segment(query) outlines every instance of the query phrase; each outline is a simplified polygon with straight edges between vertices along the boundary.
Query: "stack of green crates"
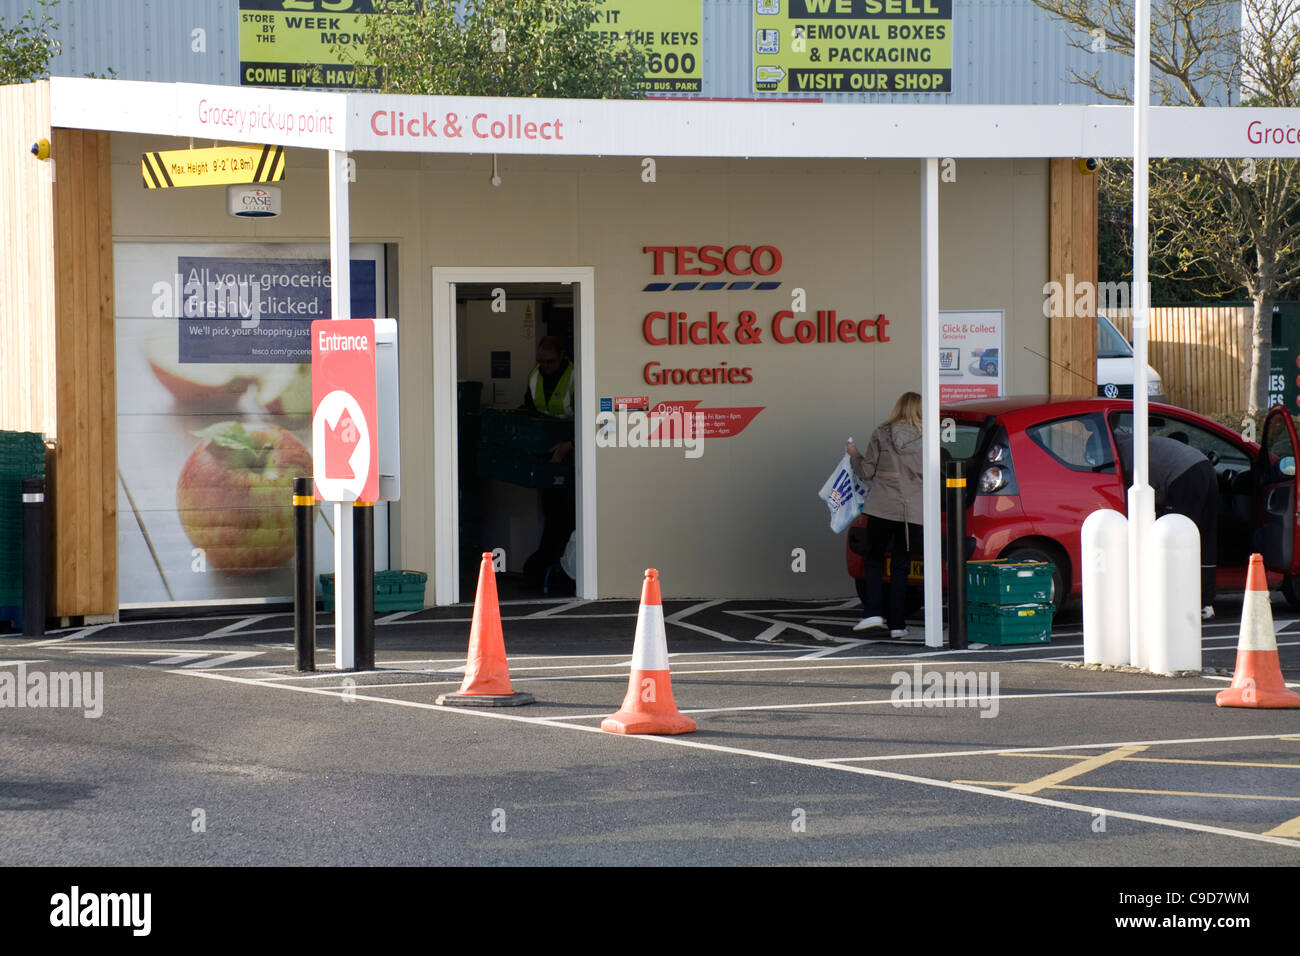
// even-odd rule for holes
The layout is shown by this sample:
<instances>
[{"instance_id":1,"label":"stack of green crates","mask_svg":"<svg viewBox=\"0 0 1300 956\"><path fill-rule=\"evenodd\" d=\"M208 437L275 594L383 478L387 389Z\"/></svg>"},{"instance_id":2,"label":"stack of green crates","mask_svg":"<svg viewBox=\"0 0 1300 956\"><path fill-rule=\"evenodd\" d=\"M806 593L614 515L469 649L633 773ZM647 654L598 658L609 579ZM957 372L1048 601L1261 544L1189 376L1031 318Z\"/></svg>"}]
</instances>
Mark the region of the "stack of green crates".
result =
<instances>
[{"instance_id":1,"label":"stack of green crates","mask_svg":"<svg viewBox=\"0 0 1300 956\"><path fill-rule=\"evenodd\" d=\"M1047 562L1016 562L996 560L967 562L967 637L970 642L998 645L1049 643L1054 606L1050 601L1054 565Z\"/></svg>"},{"instance_id":2,"label":"stack of green crates","mask_svg":"<svg viewBox=\"0 0 1300 956\"><path fill-rule=\"evenodd\" d=\"M421 610L424 606L425 589L427 573L405 570L374 571L376 613L388 613L407 610ZM334 607L335 578L333 574L320 574L319 578L321 583L324 611L332 611Z\"/></svg>"},{"instance_id":3,"label":"stack of green crates","mask_svg":"<svg viewBox=\"0 0 1300 956\"><path fill-rule=\"evenodd\" d=\"M23 579L23 526L22 481L29 478L45 478L45 447L42 435L36 433L0 431L0 609L21 607L22 601Z\"/></svg>"},{"instance_id":4,"label":"stack of green crates","mask_svg":"<svg viewBox=\"0 0 1300 956\"><path fill-rule=\"evenodd\" d=\"M477 450L477 468L479 476L531 488L555 488L568 486L572 479L572 460L553 464L549 459L549 450L558 443L573 440L573 422L534 416L524 412L484 409L481 414L480 435Z\"/></svg>"}]
</instances>

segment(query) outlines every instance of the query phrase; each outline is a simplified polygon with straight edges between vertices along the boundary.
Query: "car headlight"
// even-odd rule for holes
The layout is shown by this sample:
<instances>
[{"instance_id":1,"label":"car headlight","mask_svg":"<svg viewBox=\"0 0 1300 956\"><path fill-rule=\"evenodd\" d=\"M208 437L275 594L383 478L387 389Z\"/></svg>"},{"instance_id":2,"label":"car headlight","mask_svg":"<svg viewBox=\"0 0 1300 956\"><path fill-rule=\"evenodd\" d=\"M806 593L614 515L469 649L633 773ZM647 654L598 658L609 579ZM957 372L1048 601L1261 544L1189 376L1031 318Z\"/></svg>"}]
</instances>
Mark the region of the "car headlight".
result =
<instances>
[{"instance_id":1,"label":"car headlight","mask_svg":"<svg viewBox=\"0 0 1300 956\"><path fill-rule=\"evenodd\" d=\"M1161 380L1157 379L1149 379L1147 385L1147 393L1149 397L1162 394L1163 389Z\"/></svg>"},{"instance_id":2,"label":"car headlight","mask_svg":"<svg viewBox=\"0 0 1300 956\"><path fill-rule=\"evenodd\" d=\"M1006 470L999 466L995 465L985 469L979 479L979 491L984 494L991 494L1006 486L1007 482Z\"/></svg>"},{"instance_id":3,"label":"car headlight","mask_svg":"<svg viewBox=\"0 0 1300 956\"><path fill-rule=\"evenodd\" d=\"M1001 444L993 444L989 449L986 455L986 460L991 463L996 463L1005 461L1010 453L1007 447Z\"/></svg>"}]
</instances>

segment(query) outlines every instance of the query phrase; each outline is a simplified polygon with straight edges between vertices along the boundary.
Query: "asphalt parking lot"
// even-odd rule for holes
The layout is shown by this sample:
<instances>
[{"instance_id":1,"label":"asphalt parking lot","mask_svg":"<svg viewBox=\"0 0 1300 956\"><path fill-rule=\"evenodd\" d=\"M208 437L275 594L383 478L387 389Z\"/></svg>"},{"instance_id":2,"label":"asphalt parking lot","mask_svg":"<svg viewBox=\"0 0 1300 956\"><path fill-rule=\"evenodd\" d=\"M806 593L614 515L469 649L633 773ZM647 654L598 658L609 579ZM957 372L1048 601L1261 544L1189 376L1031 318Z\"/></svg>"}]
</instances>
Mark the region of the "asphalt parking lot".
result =
<instances>
[{"instance_id":1,"label":"asphalt parking lot","mask_svg":"<svg viewBox=\"0 0 1300 956\"><path fill-rule=\"evenodd\" d=\"M317 673L294 671L290 617L283 613L215 615L68 629L35 641L0 635L0 669L103 674L102 716L91 719L70 708L0 711L0 862L6 865L337 864L861 864L1129 866L1295 865L1300 856L1300 711L1220 709L1213 704L1235 661L1237 625L1228 599L1203 637L1205 676L1176 678L1082 669L1078 614L1061 617L1050 644L948 652L909 642L859 639L852 630L854 602L666 602L673 688L679 708L697 720L699 732L679 737L621 737L598 730L625 692L637 605L630 601L502 605L513 682L538 702L512 710L443 708L433 700L461 683L471 608L465 606L386 615L377 622L377 669L356 675L332 670L332 620L320 614ZM1300 683L1300 618L1273 603L1284 677ZM936 673L956 690L931 699L907 692Z\"/></svg>"}]
</instances>

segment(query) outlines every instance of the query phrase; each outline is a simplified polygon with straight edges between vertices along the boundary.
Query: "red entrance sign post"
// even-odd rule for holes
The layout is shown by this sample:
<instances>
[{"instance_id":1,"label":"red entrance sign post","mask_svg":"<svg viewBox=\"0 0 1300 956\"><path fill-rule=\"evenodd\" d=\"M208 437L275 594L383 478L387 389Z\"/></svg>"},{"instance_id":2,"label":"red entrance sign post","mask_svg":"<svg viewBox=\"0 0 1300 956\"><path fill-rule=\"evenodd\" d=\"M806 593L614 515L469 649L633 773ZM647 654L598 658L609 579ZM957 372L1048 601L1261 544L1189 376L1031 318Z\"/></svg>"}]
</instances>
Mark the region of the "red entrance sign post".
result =
<instances>
[{"instance_id":1,"label":"red entrance sign post","mask_svg":"<svg viewBox=\"0 0 1300 956\"><path fill-rule=\"evenodd\" d=\"M339 669L369 670L374 668L374 540L373 505L379 498L379 428L376 371L375 323L370 320L319 320L312 323L313 452L315 495L319 500L354 506L354 567L355 571L354 648L344 639L337 640L336 655ZM336 600L341 602L344 577L336 567Z\"/></svg>"}]
</instances>

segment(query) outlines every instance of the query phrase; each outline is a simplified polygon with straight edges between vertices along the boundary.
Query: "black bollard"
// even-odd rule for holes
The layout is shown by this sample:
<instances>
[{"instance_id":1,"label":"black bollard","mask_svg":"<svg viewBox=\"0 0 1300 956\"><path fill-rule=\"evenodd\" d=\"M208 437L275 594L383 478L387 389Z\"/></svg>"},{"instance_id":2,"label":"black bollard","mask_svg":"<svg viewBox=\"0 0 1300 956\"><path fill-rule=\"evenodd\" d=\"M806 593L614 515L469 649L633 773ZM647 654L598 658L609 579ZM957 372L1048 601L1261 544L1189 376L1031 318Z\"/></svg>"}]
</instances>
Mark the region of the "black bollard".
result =
<instances>
[{"instance_id":1,"label":"black bollard","mask_svg":"<svg viewBox=\"0 0 1300 956\"><path fill-rule=\"evenodd\" d=\"M949 649L962 649L968 647L966 612L965 496L966 488L965 462L961 460L949 460L945 468L945 501L947 525L947 552L949 631Z\"/></svg>"},{"instance_id":2,"label":"black bollard","mask_svg":"<svg viewBox=\"0 0 1300 956\"><path fill-rule=\"evenodd\" d=\"M314 544L315 506L311 478L295 477L293 484L293 501L295 528L294 638L297 671L315 671L316 609L315 603Z\"/></svg>"},{"instance_id":3,"label":"black bollard","mask_svg":"<svg viewBox=\"0 0 1300 956\"><path fill-rule=\"evenodd\" d=\"M22 611L23 633L24 637L40 637L44 635L46 614L45 597L45 547L44 530L45 486L43 478L28 478L22 480L23 522L23 607Z\"/></svg>"},{"instance_id":4,"label":"black bollard","mask_svg":"<svg viewBox=\"0 0 1300 956\"><path fill-rule=\"evenodd\" d=\"M354 618L355 670L373 670L375 666L374 598L375 594L374 573L374 503L354 502Z\"/></svg>"}]
</instances>

